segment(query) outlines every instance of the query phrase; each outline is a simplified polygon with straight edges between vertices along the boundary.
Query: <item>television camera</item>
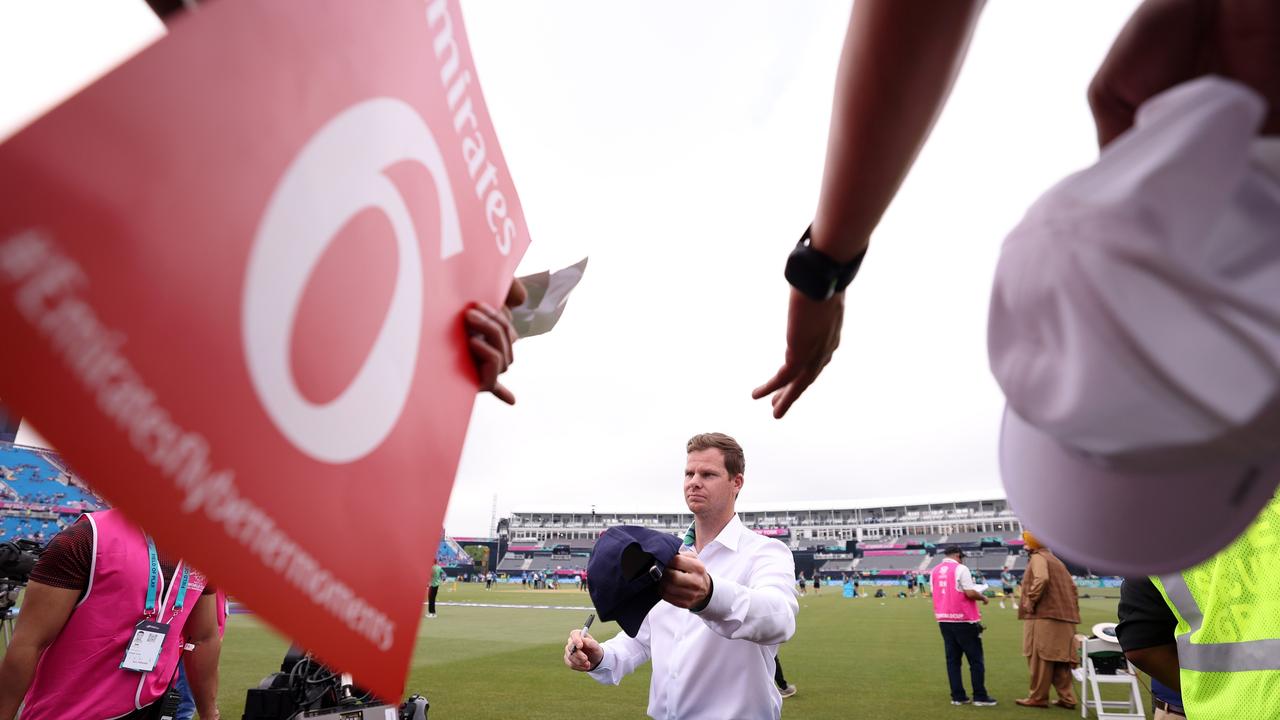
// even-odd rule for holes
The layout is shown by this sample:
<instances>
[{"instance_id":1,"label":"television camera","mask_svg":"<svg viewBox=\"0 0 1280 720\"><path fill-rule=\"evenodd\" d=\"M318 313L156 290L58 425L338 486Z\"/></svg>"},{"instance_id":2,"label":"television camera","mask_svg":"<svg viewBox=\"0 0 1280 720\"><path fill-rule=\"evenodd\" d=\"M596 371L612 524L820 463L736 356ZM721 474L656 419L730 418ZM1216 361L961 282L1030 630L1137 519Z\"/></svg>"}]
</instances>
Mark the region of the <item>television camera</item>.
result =
<instances>
[{"instance_id":1,"label":"television camera","mask_svg":"<svg viewBox=\"0 0 1280 720\"><path fill-rule=\"evenodd\" d=\"M289 649L281 666L281 670L266 677L258 687L247 691L243 720L417 720L426 720L429 703L422 695L413 695L398 707L375 699L371 694L353 685L350 675L339 673L326 667L308 653L295 646Z\"/></svg>"},{"instance_id":2,"label":"television camera","mask_svg":"<svg viewBox=\"0 0 1280 720\"><path fill-rule=\"evenodd\" d=\"M0 543L0 632L6 647L12 638L16 602L23 588L27 584L31 572L44 548L39 542L29 539L19 539Z\"/></svg>"}]
</instances>

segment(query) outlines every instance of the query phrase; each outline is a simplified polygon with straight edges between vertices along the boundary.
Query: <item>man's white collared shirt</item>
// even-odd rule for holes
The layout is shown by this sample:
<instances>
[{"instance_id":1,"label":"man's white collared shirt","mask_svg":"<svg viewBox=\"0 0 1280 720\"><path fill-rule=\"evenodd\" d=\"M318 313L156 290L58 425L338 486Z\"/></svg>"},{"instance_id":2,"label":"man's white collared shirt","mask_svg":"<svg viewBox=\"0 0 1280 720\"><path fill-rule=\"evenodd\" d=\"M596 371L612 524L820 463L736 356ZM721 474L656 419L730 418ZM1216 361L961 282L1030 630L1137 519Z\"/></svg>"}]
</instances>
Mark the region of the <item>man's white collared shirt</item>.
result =
<instances>
[{"instance_id":1,"label":"man's white collared shirt","mask_svg":"<svg viewBox=\"0 0 1280 720\"><path fill-rule=\"evenodd\" d=\"M773 678L778 645L793 636L798 605L796 597L794 563L790 550L780 541L760 536L745 527L735 514L719 535L698 554L713 579L713 594L706 608L697 614L660 601L648 615L634 639L621 633L602 644L605 654L599 666L588 674L602 684L618 684L623 677L647 660L653 659L648 715L659 720L729 719L768 719L780 717L782 700Z\"/></svg>"}]
</instances>

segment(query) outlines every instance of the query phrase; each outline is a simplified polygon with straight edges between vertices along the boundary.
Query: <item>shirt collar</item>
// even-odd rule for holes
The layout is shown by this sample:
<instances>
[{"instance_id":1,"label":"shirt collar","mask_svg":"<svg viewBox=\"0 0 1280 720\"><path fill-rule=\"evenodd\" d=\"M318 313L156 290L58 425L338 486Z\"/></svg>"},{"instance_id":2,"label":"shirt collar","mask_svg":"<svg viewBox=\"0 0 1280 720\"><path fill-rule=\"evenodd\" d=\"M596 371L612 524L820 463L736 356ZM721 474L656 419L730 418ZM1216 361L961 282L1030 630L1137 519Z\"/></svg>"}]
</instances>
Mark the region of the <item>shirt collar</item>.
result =
<instances>
[{"instance_id":1,"label":"shirt collar","mask_svg":"<svg viewBox=\"0 0 1280 720\"><path fill-rule=\"evenodd\" d=\"M748 532L739 518L735 513L730 520L715 538L706 545L709 546L714 543L717 543L736 553L743 532Z\"/></svg>"}]
</instances>

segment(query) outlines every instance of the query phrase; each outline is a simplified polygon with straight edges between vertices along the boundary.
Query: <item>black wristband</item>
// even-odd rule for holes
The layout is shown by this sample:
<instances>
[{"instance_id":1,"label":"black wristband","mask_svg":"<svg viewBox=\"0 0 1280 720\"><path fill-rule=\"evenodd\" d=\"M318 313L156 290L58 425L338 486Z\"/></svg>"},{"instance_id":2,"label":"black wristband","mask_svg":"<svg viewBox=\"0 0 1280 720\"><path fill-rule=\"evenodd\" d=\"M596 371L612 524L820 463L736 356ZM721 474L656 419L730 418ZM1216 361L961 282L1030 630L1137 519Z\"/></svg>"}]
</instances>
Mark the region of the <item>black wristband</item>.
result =
<instances>
[{"instance_id":1,"label":"black wristband","mask_svg":"<svg viewBox=\"0 0 1280 720\"><path fill-rule=\"evenodd\" d=\"M842 264L816 248L812 247L811 224L806 230L791 253L786 264L785 277L792 286L811 299L821 302L827 300L837 293L844 291L856 276L866 254L865 250L848 263Z\"/></svg>"}]
</instances>

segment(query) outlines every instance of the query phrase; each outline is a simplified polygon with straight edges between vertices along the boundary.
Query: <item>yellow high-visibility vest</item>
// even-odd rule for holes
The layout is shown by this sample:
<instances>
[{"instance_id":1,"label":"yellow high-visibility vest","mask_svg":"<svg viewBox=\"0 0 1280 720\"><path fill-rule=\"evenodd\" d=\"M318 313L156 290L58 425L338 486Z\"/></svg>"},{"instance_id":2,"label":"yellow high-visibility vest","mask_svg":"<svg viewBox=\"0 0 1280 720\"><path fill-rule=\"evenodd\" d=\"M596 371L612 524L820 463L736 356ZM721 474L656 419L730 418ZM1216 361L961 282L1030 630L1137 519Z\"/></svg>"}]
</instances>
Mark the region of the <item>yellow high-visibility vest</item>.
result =
<instances>
[{"instance_id":1,"label":"yellow high-visibility vest","mask_svg":"<svg viewBox=\"0 0 1280 720\"><path fill-rule=\"evenodd\" d=\"M1152 579L1177 618L1175 630L1183 704L1189 720L1239 720L1280 718L1280 495L1276 496L1246 531L1219 554L1181 573Z\"/></svg>"}]
</instances>

